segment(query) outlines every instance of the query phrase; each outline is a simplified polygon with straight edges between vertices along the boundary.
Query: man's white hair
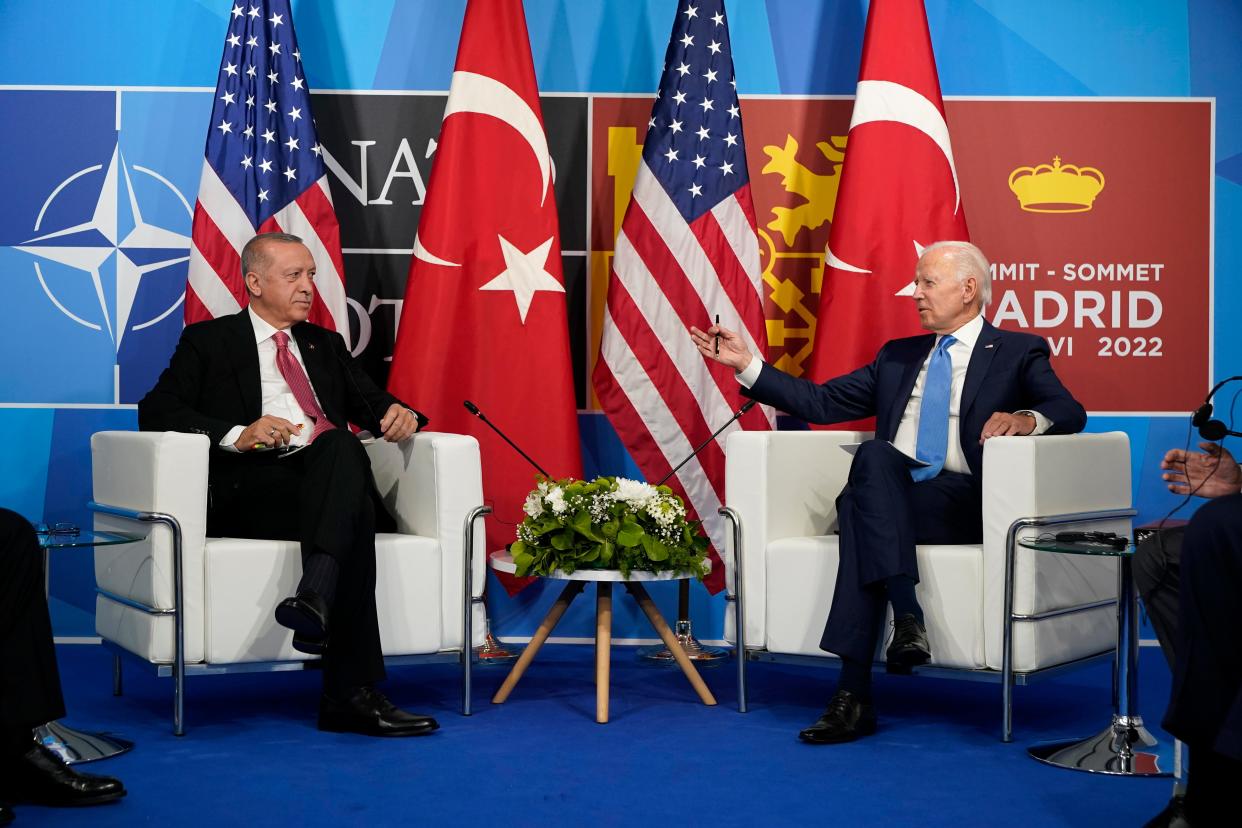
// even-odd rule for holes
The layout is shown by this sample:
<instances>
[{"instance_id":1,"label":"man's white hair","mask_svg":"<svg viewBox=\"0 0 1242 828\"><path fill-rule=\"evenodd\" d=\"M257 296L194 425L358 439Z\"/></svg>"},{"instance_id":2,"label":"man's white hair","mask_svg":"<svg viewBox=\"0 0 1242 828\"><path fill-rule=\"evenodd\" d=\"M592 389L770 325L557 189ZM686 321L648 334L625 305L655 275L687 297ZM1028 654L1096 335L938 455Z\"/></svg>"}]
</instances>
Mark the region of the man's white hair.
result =
<instances>
[{"instance_id":1,"label":"man's white hair","mask_svg":"<svg viewBox=\"0 0 1242 828\"><path fill-rule=\"evenodd\" d=\"M951 265L952 271L960 283L970 276L976 277L981 310L990 304L991 296L991 288L990 265L980 248L966 241L951 240L935 242L924 249L920 257L920 261L935 251L943 251L940 256Z\"/></svg>"}]
</instances>

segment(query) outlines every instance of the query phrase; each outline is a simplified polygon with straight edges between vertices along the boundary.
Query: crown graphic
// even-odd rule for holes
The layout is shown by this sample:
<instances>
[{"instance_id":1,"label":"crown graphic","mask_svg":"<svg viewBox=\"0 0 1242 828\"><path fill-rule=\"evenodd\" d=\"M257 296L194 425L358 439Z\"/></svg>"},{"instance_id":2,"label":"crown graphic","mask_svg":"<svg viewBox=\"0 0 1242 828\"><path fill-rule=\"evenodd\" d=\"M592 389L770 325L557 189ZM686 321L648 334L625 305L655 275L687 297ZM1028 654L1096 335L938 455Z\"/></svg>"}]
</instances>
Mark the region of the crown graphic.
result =
<instances>
[{"instance_id":1,"label":"crown graphic","mask_svg":"<svg viewBox=\"0 0 1242 828\"><path fill-rule=\"evenodd\" d=\"M1017 197L1023 211L1045 213L1066 213L1085 212L1091 209L1095 198L1103 188L1105 183L1104 175L1097 168L1062 165L1060 156L1054 156L1052 165L1044 164L1019 167L1012 171L1008 179L1009 188Z\"/></svg>"}]
</instances>

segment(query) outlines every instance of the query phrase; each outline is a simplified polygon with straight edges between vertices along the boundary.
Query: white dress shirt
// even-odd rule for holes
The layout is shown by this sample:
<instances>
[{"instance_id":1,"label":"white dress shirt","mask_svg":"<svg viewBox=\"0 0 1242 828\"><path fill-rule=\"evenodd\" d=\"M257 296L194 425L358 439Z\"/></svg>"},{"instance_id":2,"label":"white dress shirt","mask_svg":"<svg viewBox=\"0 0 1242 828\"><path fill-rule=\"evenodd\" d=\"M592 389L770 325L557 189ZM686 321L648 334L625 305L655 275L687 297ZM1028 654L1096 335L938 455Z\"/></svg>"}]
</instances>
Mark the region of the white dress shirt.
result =
<instances>
[{"instance_id":1,"label":"white dress shirt","mask_svg":"<svg viewBox=\"0 0 1242 828\"><path fill-rule=\"evenodd\" d=\"M276 416L304 426L300 433L295 433L288 442L293 446L305 444L309 439L313 429L313 420L299 405L291 389L280 372L276 362L277 348L273 336L280 330L274 327L255 313L252 306L248 312L254 332L258 353L262 403L261 414ZM245 425L238 425L231 429L220 442L220 446L226 450L239 451L234 445L245 429ZM290 334L288 344L289 351L305 372L305 364L295 339ZM315 393L316 403L321 402Z\"/></svg>"},{"instance_id":2,"label":"white dress shirt","mask_svg":"<svg viewBox=\"0 0 1242 828\"><path fill-rule=\"evenodd\" d=\"M980 314L951 333L956 341L948 347L952 368L948 439L944 469L952 472L971 473L961 447L959 421L960 405L967 369L983 325L983 319ZM923 362L893 440L893 445L908 457L915 458L919 417L926 376L931 357L943 335L937 335L935 342ZM752 387L763 367L763 362L755 356L745 369L736 374L737 381L747 388ZM1050 420L1038 412L1025 410L1014 413L1031 414L1037 422L1032 434L1044 434L1052 425Z\"/></svg>"}]
</instances>

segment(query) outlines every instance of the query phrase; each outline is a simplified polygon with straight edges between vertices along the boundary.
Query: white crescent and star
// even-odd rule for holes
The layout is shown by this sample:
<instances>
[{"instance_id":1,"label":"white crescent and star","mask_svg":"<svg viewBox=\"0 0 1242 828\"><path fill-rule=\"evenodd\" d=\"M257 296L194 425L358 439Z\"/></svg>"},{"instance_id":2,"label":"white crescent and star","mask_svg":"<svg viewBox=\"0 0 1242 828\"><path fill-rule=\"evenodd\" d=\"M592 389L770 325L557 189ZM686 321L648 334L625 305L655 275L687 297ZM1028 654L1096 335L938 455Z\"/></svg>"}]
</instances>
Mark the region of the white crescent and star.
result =
<instances>
[{"instance_id":1,"label":"white crescent and star","mask_svg":"<svg viewBox=\"0 0 1242 828\"><path fill-rule=\"evenodd\" d=\"M868 123L887 122L904 124L926 135L940 149L946 160L953 178L955 191L955 214L960 208L960 186L951 147L947 124L939 108L925 96L908 87L889 81L859 81L850 128L851 133L855 128ZM831 267L853 273L868 274L871 270L847 262L837 257L829 247L826 251L826 264ZM899 296L913 296L914 281L895 294ZM912 240L917 256L921 255L923 248L916 240Z\"/></svg>"},{"instance_id":2,"label":"white crescent and star","mask_svg":"<svg viewBox=\"0 0 1242 828\"><path fill-rule=\"evenodd\" d=\"M512 291L523 326L535 293L541 291L564 293L564 286L545 268L553 242L552 236L529 252L523 252L499 233L498 238L506 266L496 277L480 287L480 291Z\"/></svg>"},{"instance_id":3,"label":"white crescent and star","mask_svg":"<svg viewBox=\"0 0 1242 828\"><path fill-rule=\"evenodd\" d=\"M530 105L507 85L493 78L473 72L455 71L453 76L443 121L455 115L474 114L493 117L512 127L529 147L540 172L541 184L538 206L543 206L555 173L541 121ZM564 293L564 286L546 269L547 261L553 239L549 239L526 253L507 239L497 234L506 267L494 278L480 287L480 291L512 291L523 325L535 293L541 291ZM460 267L461 263L450 261L430 251L416 234L413 250L415 259L439 266Z\"/></svg>"}]
</instances>

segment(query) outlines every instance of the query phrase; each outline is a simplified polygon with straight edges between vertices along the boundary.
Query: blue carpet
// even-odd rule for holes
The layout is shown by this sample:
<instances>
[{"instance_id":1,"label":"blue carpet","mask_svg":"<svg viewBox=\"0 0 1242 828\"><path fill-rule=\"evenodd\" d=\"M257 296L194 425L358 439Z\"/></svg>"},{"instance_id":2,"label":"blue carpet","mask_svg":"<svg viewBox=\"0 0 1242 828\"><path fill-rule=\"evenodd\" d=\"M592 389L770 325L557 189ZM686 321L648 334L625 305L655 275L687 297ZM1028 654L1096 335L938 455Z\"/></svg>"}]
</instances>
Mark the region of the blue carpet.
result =
<instances>
[{"instance_id":1,"label":"blue carpet","mask_svg":"<svg viewBox=\"0 0 1242 828\"><path fill-rule=\"evenodd\" d=\"M611 724L595 725L591 647L549 644L504 706L489 704L504 670L484 667L475 671L475 716L460 717L457 672L452 665L393 668L385 688L397 704L438 717L443 729L430 737L392 740L320 733L313 728L319 677L316 672L193 678L188 685L186 737L170 735L171 683L131 667L120 699L110 695L110 654L96 646L59 647L71 725L114 732L138 742L127 755L82 767L122 777L131 793L119 804L79 811L19 807L17 825L242 825L275 819L295 825L639 825L653 822L718 825L876 825L1137 826L1160 810L1172 790L1169 779L1121 779L1051 768L1027 758L1025 746L1038 740L1093 734L1109 721L1109 669L1097 666L1016 690L1014 743L999 742L999 686L971 682L880 675L875 690L882 729L868 740L841 746L807 746L795 734L819 714L836 674L831 670L764 664L751 666L751 713L737 713L733 664L703 671L721 706L702 707L679 672L637 663L631 649L614 649ZM1141 711L1155 734L1168 692L1169 672L1157 649L1143 649Z\"/></svg>"}]
</instances>

